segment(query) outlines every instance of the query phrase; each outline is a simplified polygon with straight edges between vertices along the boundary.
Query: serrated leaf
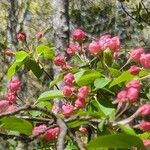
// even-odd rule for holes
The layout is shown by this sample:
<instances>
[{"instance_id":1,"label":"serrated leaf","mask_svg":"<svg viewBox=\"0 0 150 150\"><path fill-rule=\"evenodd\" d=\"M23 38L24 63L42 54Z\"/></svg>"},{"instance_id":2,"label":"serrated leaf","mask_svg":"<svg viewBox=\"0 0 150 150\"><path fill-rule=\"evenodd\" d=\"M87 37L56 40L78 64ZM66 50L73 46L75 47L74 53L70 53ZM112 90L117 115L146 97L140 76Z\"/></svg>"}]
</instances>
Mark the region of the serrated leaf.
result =
<instances>
[{"instance_id":1,"label":"serrated leaf","mask_svg":"<svg viewBox=\"0 0 150 150\"><path fill-rule=\"evenodd\" d=\"M78 85L80 86L87 85L93 83L95 79L99 78L101 75L98 71L92 70L83 70L79 72L74 75L75 76L75 80Z\"/></svg>"},{"instance_id":2,"label":"serrated leaf","mask_svg":"<svg viewBox=\"0 0 150 150\"><path fill-rule=\"evenodd\" d=\"M111 88L112 87L123 82L131 80L136 76L132 75L131 74L129 71L125 71L127 72L124 72L118 77L114 79L111 83L109 87Z\"/></svg>"},{"instance_id":3,"label":"serrated leaf","mask_svg":"<svg viewBox=\"0 0 150 150\"><path fill-rule=\"evenodd\" d=\"M17 131L23 134L30 135L31 135L32 131L32 124L29 122L23 119L21 119L14 117L6 117L0 120L2 124L2 128L13 131Z\"/></svg>"},{"instance_id":4,"label":"serrated leaf","mask_svg":"<svg viewBox=\"0 0 150 150\"><path fill-rule=\"evenodd\" d=\"M38 63L31 59L29 59L25 64L26 68L27 68L32 71L34 75L38 78L40 78L41 77L43 73L43 69L40 67Z\"/></svg>"},{"instance_id":5,"label":"serrated leaf","mask_svg":"<svg viewBox=\"0 0 150 150\"><path fill-rule=\"evenodd\" d=\"M105 87L111 80L107 78L99 78L94 81L94 85L96 89L101 89Z\"/></svg>"},{"instance_id":6,"label":"serrated leaf","mask_svg":"<svg viewBox=\"0 0 150 150\"><path fill-rule=\"evenodd\" d=\"M58 90L50 90L52 91L47 91L43 93L39 96L38 101L43 101L52 99L57 98L63 98L64 96L62 91Z\"/></svg>"},{"instance_id":7,"label":"serrated leaf","mask_svg":"<svg viewBox=\"0 0 150 150\"><path fill-rule=\"evenodd\" d=\"M126 149L134 147L139 148L143 148L141 149L145 150L145 148L141 139L136 136L124 134L115 134L113 135L107 135L99 137L98 137L95 139L90 141L87 147L90 150L94 150L98 148L126 148Z\"/></svg>"},{"instance_id":8,"label":"serrated leaf","mask_svg":"<svg viewBox=\"0 0 150 150\"><path fill-rule=\"evenodd\" d=\"M40 44L42 45L37 46L36 51L39 56L42 56L46 59L53 59L54 55L55 55L54 51L54 47L49 47L45 45L44 45Z\"/></svg>"}]
</instances>

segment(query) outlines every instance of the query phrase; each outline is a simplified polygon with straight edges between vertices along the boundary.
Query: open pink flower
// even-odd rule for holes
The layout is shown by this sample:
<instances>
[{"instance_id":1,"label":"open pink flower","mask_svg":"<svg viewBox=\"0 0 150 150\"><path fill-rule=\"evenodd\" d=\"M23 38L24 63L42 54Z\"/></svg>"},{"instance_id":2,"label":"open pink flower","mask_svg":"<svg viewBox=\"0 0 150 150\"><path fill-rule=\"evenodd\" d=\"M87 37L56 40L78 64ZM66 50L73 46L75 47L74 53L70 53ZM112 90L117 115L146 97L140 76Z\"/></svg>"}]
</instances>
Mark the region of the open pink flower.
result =
<instances>
[{"instance_id":1,"label":"open pink flower","mask_svg":"<svg viewBox=\"0 0 150 150\"><path fill-rule=\"evenodd\" d=\"M80 29L75 29L72 34L73 40L80 42L83 42L84 41L86 37L86 33Z\"/></svg>"},{"instance_id":2,"label":"open pink flower","mask_svg":"<svg viewBox=\"0 0 150 150\"><path fill-rule=\"evenodd\" d=\"M44 132L47 128L48 127L44 124L40 125L36 127L34 127L32 131L32 135L35 136L40 134Z\"/></svg>"},{"instance_id":3,"label":"open pink flower","mask_svg":"<svg viewBox=\"0 0 150 150\"><path fill-rule=\"evenodd\" d=\"M136 62L139 62L140 60L141 54L145 53L144 52L144 49L142 48L137 48L133 50L130 54L130 59Z\"/></svg>"},{"instance_id":4,"label":"open pink flower","mask_svg":"<svg viewBox=\"0 0 150 150\"><path fill-rule=\"evenodd\" d=\"M74 106L70 104L65 104L67 105L63 105L62 108L62 112L65 117L68 117L72 115L74 110Z\"/></svg>"}]
</instances>

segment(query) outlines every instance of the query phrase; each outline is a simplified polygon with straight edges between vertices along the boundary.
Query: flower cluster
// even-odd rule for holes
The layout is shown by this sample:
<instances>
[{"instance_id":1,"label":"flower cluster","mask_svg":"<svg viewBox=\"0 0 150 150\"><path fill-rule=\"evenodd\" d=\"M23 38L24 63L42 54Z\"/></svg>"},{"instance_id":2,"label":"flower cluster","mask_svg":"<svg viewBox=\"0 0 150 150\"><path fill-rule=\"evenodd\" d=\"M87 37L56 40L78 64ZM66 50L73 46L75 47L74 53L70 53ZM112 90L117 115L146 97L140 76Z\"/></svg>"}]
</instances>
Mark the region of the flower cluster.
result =
<instances>
[{"instance_id":1,"label":"flower cluster","mask_svg":"<svg viewBox=\"0 0 150 150\"><path fill-rule=\"evenodd\" d=\"M32 135L35 136L40 135L40 137L48 141L52 141L55 140L58 136L60 131L58 130L60 130L59 127L58 127L47 129L48 127L44 124L37 126L32 129Z\"/></svg>"}]
</instances>

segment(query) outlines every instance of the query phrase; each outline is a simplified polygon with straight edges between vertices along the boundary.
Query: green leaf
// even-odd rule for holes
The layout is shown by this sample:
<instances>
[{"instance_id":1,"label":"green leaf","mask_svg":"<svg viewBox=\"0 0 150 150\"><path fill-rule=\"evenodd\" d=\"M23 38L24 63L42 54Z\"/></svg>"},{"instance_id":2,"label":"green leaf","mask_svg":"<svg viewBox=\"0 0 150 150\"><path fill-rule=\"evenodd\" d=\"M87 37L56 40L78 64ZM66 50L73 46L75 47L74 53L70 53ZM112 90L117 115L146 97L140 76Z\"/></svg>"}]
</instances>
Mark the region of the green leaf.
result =
<instances>
[{"instance_id":1,"label":"green leaf","mask_svg":"<svg viewBox=\"0 0 150 150\"><path fill-rule=\"evenodd\" d=\"M105 87L111 80L107 78L99 78L94 81L94 85L96 88L97 89L101 89Z\"/></svg>"},{"instance_id":2,"label":"green leaf","mask_svg":"<svg viewBox=\"0 0 150 150\"><path fill-rule=\"evenodd\" d=\"M114 135L107 135L99 137L98 137L90 142L87 147L90 150L94 150L98 148L126 148L126 149L134 147L141 148L145 149L143 143L141 139L137 137L132 135L122 134L116 134Z\"/></svg>"},{"instance_id":3,"label":"green leaf","mask_svg":"<svg viewBox=\"0 0 150 150\"><path fill-rule=\"evenodd\" d=\"M110 85L110 88L114 86L115 85L119 84L126 81L132 80L135 76L130 74L130 73L131 72L127 71L125 72L124 72L117 78L112 81Z\"/></svg>"},{"instance_id":4,"label":"green leaf","mask_svg":"<svg viewBox=\"0 0 150 150\"><path fill-rule=\"evenodd\" d=\"M74 128L78 127L82 125L88 124L88 121L84 121L80 120L79 121L77 120L75 121L74 121L67 123L68 127L70 128Z\"/></svg>"},{"instance_id":5,"label":"green leaf","mask_svg":"<svg viewBox=\"0 0 150 150\"><path fill-rule=\"evenodd\" d=\"M9 79L18 71L16 70L20 70L18 69L24 64L21 62L14 62L7 71L7 78Z\"/></svg>"},{"instance_id":6,"label":"green leaf","mask_svg":"<svg viewBox=\"0 0 150 150\"><path fill-rule=\"evenodd\" d=\"M102 117L106 118L108 115L112 120L115 114L115 109L111 108L103 107L105 106L101 105L96 99L92 101L92 103L96 108L97 106L98 111L101 115Z\"/></svg>"},{"instance_id":7,"label":"green leaf","mask_svg":"<svg viewBox=\"0 0 150 150\"><path fill-rule=\"evenodd\" d=\"M138 137L143 140L148 139L149 139L150 135L150 133L149 132L145 132L141 134L138 134Z\"/></svg>"},{"instance_id":8,"label":"green leaf","mask_svg":"<svg viewBox=\"0 0 150 150\"><path fill-rule=\"evenodd\" d=\"M121 71L117 70L119 69L109 68L109 70L114 77L119 77L117 76L121 75Z\"/></svg>"},{"instance_id":9,"label":"green leaf","mask_svg":"<svg viewBox=\"0 0 150 150\"><path fill-rule=\"evenodd\" d=\"M16 52L16 60L10 67L7 72L7 78L10 79L21 67L25 62L29 59L30 55L24 51L18 51L20 52Z\"/></svg>"},{"instance_id":10,"label":"green leaf","mask_svg":"<svg viewBox=\"0 0 150 150\"><path fill-rule=\"evenodd\" d=\"M46 59L51 59L49 60L53 59L54 55L55 55L54 51L54 47L49 47L45 45L44 45L40 44L42 45L37 46L36 51L39 56L42 56Z\"/></svg>"},{"instance_id":11,"label":"green leaf","mask_svg":"<svg viewBox=\"0 0 150 150\"><path fill-rule=\"evenodd\" d=\"M57 98L63 98L64 96L62 91L56 90L50 90L52 91L47 91L43 93L39 96L38 101L43 101L52 99Z\"/></svg>"},{"instance_id":12,"label":"green leaf","mask_svg":"<svg viewBox=\"0 0 150 150\"><path fill-rule=\"evenodd\" d=\"M41 77L43 73L43 69L40 67L38 63L31 59L30 59L25 63L26 69L27 67L29 71L30 69L36 77L39 78Z\"/></svg>"},{"instance_id":13,"label":"green leaf","mask_svg":"<svg viewBox=\"0 0 150 150\"><path fill-rule=\"evenodd\" d=\"M23 134L30 135L31 135L32 131L32 124L29 122L23 119L21 119L14 117L6 117L0 120L2 124L2 128L13 131L17 131Z\"/></svg>"},{"instance_id":14,"label":"green leaf","mask_svg":"<svg viewBox=\"0 0 150 150\"><path fill-rule=\"evenodd\" d=\"M118 125L119 127L122 131L123 132L127 134L134 135L136 136L136 134L134 130L128 125L124 125L120 124Z\"/></svg>"},{"instance_id":15,"label":"green leaf","mask_svg":"<svg viewBox=\"0 0 150 150\"><path fill-rule=\"evenodd\" d=\"M75 74L75 79L76 83L80 86L87 85L93 83L95 79L99 78L101 75L98 71L92 70L83 70Z\"/></svg>"},{"instance_id":16,"label":"green leaf","mask_svg":"<svg viewBox=\"0 0 150 150\"><path fill-rule=\"evenodd\" d=\"M18 51L20 52L16 52L15 56L16 54L16 62L21 62L25 60L26 58L30 56L27 52L23 51Z\"/></svg>"}]
</instances>

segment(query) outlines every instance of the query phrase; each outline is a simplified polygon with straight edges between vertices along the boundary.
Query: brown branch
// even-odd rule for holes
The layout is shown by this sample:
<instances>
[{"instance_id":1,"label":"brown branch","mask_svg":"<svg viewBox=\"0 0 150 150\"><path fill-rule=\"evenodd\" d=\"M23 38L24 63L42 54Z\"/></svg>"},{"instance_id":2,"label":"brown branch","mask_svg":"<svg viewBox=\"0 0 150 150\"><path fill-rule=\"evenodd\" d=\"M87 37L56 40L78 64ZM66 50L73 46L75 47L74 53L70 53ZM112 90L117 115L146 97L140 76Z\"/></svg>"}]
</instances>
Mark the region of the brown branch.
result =
<instances>
[{"instance_id":1,"label":"brown branch","mask_svg":"<svg viewBox=\"0 0 150 150\"><path fill-rule=\"evenodd\" d=\"M57 150L64 150L65 148L64 149L65 141L65 137L67 133L67 127L63 119L59 118L57 118L57 124L59 125L60 131L57 142Z\"/></svg>"}]
</instances>

